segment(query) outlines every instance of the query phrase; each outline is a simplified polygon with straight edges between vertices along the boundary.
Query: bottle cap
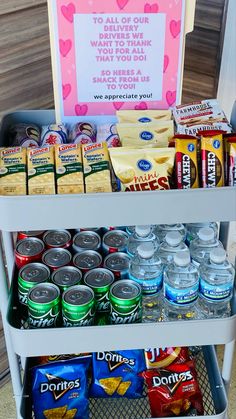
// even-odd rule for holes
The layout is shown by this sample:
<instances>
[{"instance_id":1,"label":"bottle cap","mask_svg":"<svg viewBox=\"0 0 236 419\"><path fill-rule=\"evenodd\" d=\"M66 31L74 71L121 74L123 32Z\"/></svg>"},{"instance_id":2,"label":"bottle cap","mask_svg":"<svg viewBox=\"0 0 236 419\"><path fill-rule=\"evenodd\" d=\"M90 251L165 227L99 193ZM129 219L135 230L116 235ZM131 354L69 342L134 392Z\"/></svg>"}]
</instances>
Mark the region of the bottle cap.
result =
<instances>
[{"instance_id":1,"label":"bottle cap","mask_svg":"<svg viewBox=\"0 0 236 419\"><path fill-rule=\"evenodd\" d=\"M189 265L191 261L190 254L190 252L186 250L187 251L181 251L177 252L174 256L174 261L177 266L183 267Z\"/></svg>"},{"instance_id":2,"label":"bottle cap","mask_svg":"<svg viewBox=\"0 0 236 419\"><path fill-rule=\"evenodd\" d=\"M226 259L226 252L225 250L221 248L219 248L212 250L210 253L210 260L214 263L219 264L223 263Z\"/></svg>"},{"instance_id":3,"label":"bottle cap","mask_svg":"<svg viewBox=\"0 0 236 419\"><path fill-rule=\"evenodd\" d=\"M215 236L214 230L212 228L208 227L206 228L201 228L198 233L198 235L200 239L200 240L207 241L213 240Z\"/></svg>"},{"instance_id":4,"label":"bottle cap","mask_svg":"<svg viewBox=\"0 0 236 419\"><path fill-rule=\"evenodd\" d=\"M135 229L136 234L141 237L145 237L149 235L151 231L151 227L147 225L143 225L145 226L136 226Z\"/></svg>"},{"instance_id":5,"label":"bottle cap","mask_svg":"<svg viewBox=\"0 0 236 419\"><path fill-rule=\"evenodd\" d=\"M168 245L172 246L176 246L180 244L182 242L182 238L181 234L177 231L173 231L168 233L167 232L165 239Z\"/></svg>"},{"instance_id":6,"label":"bottle cap","mask_svg":"<svg viewBox=\"0 0 236 419\"><path fill-rule=\"evenodd\" d=\"M137 248L138 254L141 258L147 259L151 258L154 254L155 253L155 249L153 243L149 242L148 243L144 243L142 244Z\"/></svg>"}]
</instances>

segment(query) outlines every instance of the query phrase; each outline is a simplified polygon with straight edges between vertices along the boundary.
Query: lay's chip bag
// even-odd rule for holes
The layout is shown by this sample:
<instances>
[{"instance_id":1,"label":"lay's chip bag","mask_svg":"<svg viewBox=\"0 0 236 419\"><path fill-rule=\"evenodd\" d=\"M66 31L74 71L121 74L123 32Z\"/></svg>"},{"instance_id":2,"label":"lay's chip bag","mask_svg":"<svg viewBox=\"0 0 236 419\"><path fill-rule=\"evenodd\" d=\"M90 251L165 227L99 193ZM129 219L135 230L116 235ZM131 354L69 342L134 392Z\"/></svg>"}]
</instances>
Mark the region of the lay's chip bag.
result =
<instances>
[{"instance_id":1,"label":"lay's chip bag","mask_svg":"<svg viewBox=\"0 0 236 419\"><path fill-rule=\"evenodd\" d=\"M93 378L89 396L96 398L120 398L125 397L130 399L141 398L143 395L143 378L137 374L145 370L145 365L144 354L142 350L132 350L128 351L122 351L100 352L93 354Z\"/></svg>"},{"instance_id":2,"label":"lay's chip bag","mask_svg":"<svg viewBox=\"0 0 236 419\"><path fill-rule=\"evenodd\" d=\"M54 362L32 368L32 388L33 404L35 419L57 419L61 418L80 419L89 419L88 383L87 372L91 357L82 357L64 361Z\"/></svg>"}]
</instances>

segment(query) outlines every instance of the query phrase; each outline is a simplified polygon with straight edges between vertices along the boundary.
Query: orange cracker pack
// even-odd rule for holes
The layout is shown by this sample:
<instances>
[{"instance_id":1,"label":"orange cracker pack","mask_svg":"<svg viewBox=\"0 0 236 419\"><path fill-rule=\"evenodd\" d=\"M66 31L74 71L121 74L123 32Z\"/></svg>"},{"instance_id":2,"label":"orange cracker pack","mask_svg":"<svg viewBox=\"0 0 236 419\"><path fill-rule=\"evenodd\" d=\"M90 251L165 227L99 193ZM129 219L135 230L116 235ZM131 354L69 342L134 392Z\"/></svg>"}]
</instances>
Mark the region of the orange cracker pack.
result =
<instances>
[{"instance_id":1,"label":"orange cracker pack","mask_svg":"<svg viewBox=\"0 0 236 419\"><path fill-rule=\"evenodd\" d=\"M120 182L122 191L142 191L170 189L169 179L172 175L175 155L175 150L170 148L131 149L131 148L115 148L110 150L110 154L115 174Z\"/></svg>"},{"instance_id":2,"label":"orange cracker pack","mask_svg":"<svg viewBox=\"0 0 236 419\"><path fill-rule=\"evenodd\" d=\"M199 188L199 175L198 171L197 150L198 141L196 137L192 136L182 135L176 135L174 138L176 146L176 168L177 184L177 188L180 189Z\"/></svg>"},{"instance_id":3,"label":"orange cracker pack","mask_svg":"<svg viewBox=\"0 0 236 419\"><path fill-rule=\"evenodd\" d=\"M201 146L202 168L202 184L203 188L209 188L220 187L224 186L224 152L223 131L202 131L201 134Z\"/></svg>"}]
</instances>

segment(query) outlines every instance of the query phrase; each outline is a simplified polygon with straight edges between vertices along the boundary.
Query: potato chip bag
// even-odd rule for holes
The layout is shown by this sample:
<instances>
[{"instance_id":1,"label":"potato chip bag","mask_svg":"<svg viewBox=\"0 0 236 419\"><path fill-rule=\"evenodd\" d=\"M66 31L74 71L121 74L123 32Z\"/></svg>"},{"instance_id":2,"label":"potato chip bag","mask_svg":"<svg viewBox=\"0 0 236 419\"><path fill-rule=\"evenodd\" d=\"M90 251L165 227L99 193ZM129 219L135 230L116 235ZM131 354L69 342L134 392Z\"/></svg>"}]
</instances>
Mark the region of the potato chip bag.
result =
<instances>
[{"instance_id":1,"label":"potato chip bag","mask_svg":"<svg viewBox=\"0 0 236 419\"><path fill-rule=\"evenodd\" d=\"M83 357L72 360L54 362L32 368L32 388L33 404L35 419L58 419L62 418L73 419L88 419L89 415L88 406L89 408L88 395L88 369L91 357Z\"/></svg>"},{"instance_id":2,"label":"potato chip bag","mask_svg":"<svg viewBox=\"0 0 236 419\"><path fill-rule=\"evenodd\" d=\"M171 110L120 110L116 113L119 123L149 123L163 121L167 121L171 120L172 114Z\"/></svg>"},{"instance_id":3,"label":"potato chip bag","mask_svg":"<svg viewBox=\"0 0 236 419\"><path fill-rule=\"evenodd\" d=\"M169 179L172 175L174 165L175 149L169 148L138 149L124 148L117 149L110 149L110 155L114 171L119 183L121 184L121 191L142 191L170 189Z\"/></svg>"},{"instance_id":4,"label":"potato chip bag","mask_svg":"<svg viewBox=\"0 0 236 419\"><path fill-rule=\"evenodd\" d=\"M188 349L189 348L183 347L184 348L178 347L170 347L168 348L152 348L145 349L145 355L146 365L147 369L164 368L174 363L177 364L183 363L189 360L190 360Z\"/></svg>"},{"instance_id":5,"label":"potato chip bag","mask_svg":"<svg viewBox=\"0 0 236 419\"><path fill-rule=\"evenodd\" d=\"M139 398L143 396L143 378L139 375L145 368L144 354L142 350L133 350L129 351L122 351L100 352L93 354L93 377L90 392L90 396L96 398L118 398L125 397L131 399Z\"/></svg>"},{"instance_id":6,"label":"potato chip bag","mask_svg":"<svg viewBox=\"0 0 236 419\"><path fill-rule=\"evenodd\" d=\"M123 147L161 147L167 147L170 139L174 136L174 125L173 121L161 121L159 122L151 123L129 124L118 124L116 125L119 136Z\"/></svg>"}]
</instances>

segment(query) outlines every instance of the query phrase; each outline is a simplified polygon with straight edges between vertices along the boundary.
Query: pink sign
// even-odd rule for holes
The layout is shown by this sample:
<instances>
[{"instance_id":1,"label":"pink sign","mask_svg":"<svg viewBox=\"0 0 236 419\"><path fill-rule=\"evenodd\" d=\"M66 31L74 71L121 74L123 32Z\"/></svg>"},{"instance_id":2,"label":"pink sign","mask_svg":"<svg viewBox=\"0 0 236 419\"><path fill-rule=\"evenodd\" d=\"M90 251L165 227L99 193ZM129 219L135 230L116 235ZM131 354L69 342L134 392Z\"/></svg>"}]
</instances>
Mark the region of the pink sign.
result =
<instances>
[{"instance_id":1,"label":"pink sign","mask_svg":"<svg viewBox=\"0 0 236 419\"><path fill-rule=\"evenodd\" d=\"M175 105L179 100L182 76L182 66L185 14L185 0L110 0L49 0L51 23L51 33L53 37L53 60L57 75L55 81L56 97L60 107L61 119L64 120L68 117L91 115L111 115L120 109L166 109Z\"/></svg>"}]
</instances>

